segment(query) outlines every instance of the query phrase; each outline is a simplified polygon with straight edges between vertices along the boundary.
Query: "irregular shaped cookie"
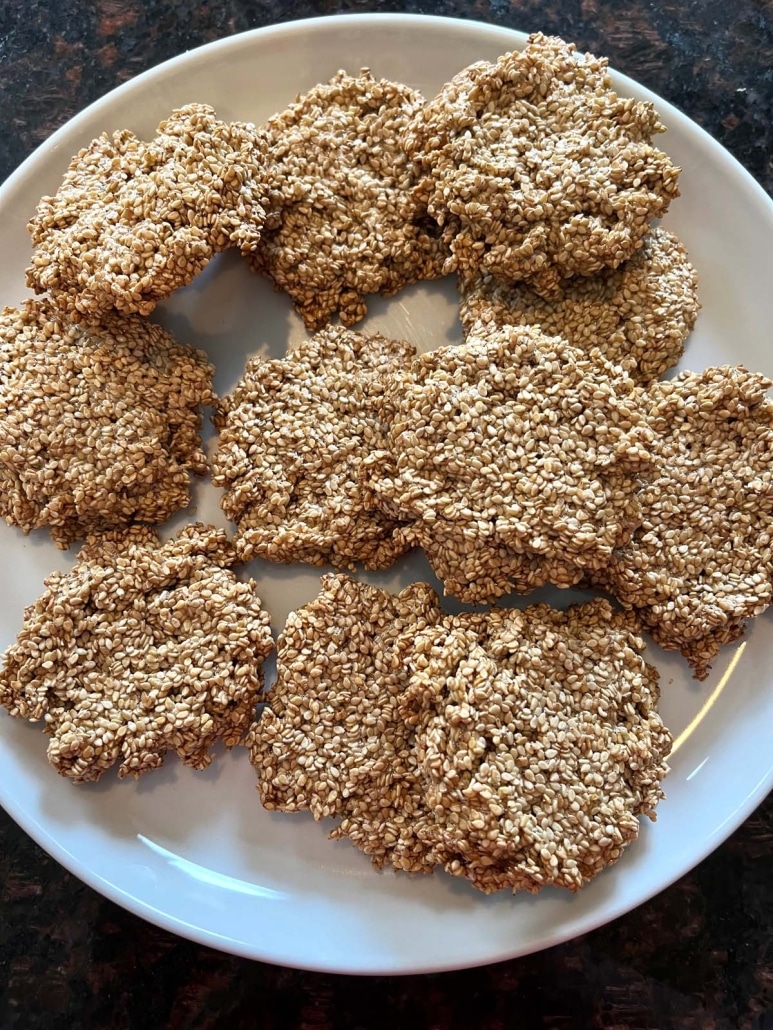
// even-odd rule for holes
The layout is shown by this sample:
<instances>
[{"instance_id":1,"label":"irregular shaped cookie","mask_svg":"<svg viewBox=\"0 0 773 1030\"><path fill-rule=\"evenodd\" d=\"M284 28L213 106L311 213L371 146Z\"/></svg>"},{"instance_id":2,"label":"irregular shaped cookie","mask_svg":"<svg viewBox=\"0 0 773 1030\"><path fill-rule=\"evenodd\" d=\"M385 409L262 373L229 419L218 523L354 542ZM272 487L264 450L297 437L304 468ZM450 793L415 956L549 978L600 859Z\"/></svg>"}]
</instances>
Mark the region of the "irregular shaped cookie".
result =
<instances>
[{"instance_id":1,"label":"irregular shaped cookie","mask_svg":"<svg viewBox=\"0 0 773 1030\"><path fill-rule=\"evenodd\" d=\"M71 324L44 300L27 302L21 309L5 309L0 316L0 515L26 532L48 526L55 542L62 548L93 530L138 521L159 523L190 502L190 474L204 474L208 466L200 443L201 405L213 403L212 368L203 353L176 342L166 330L139 317L106 316L100 324Z\"/></svg>"},{"instance_id":2,"label":"irregular shaped cookie","mask_svg":"<svg viewBox=\"0 0 773 1030\"><path fill-rule=\"evenodd\" d=\"M399 522L380 513L367 489L359 483L358 470L364 458L384 441L375 405L387 372L406 366L415 354L412 345L375 335L366 337L340 327L330 327L293 349L287 358L279 360L252 359L231 397L223 402L216 419L221 437L213 462L213 483L226 490L222 503L226 516L237 524L236 547L244 561L258 555L270 560L350 567L358 561L373 569L389 566L409 545L399 536Z\"/></svg>"},{"instance_id":3,"label":"irregular shaped cookie","mask_svg":"<svg viewBox=\"0 0 773 1030\"><path fill-rule=\"evenodd\" d=\"M271 277L277 288L288 293L309 330L319 329L337 314L345 325L352 325L366 314L365 295L372 293L392 294L412 282L441 276L448 253L435 224L412 196L414 178L411 164L402 148L402 138L410 121L425 102L419 93L406 86L374 78L366 69L354 77L340 71L329 83L318 85L266 124L271 150L271 191L268 223L255 253L249 258L253 267Z\"/></svg>"},{"instance_id":4,"label":"irregular shaped cookie","mask_svg":"<svg viewBox=\"0 0 773 1030\"><path fill-rule=\"evenodd\" d=\"M487 892L506 888L535 891L550 885L576 890L620 857L624 848L638 836L640 814L654 818L671 739L656 711L658 672L640 657L643 644L631 613L615 612L607 601L597 599L561 612L539 604L523 611L494 609L484 617L463 615L424 630L407 658L412 680L402 703L405 711L417 710L416 752L427 805L433 814L438 853L446 855L445 868Z\"/></svg>"},{"instance_id":5,"label":"irregular shaped cookie","mask_svg":"<svg viewBox=\"0 0 773 1030\"><path fill-rule=\"evenodd\" d=\"M422 176L416 197L442 225L461 274L495 274L513 280L527 280L537 292L550 297L565 276L595 274L629 259L641 245L652 220L662 215L678 192L678 171L666 155L651 145L653 136L664 130L651 104L619 98L611 89L606 60L580 53L561 39L533 34L524 51L507 54L494 63L478 62L459 73L415 116L404 141Z\"/></svg>"},{"instance_id":6,"label":"irregular shaped cookie","mask_svg":"<svg viewBox=\"0 0 773 1030\"><path fill-rule=\"evenodd\" d=\"M460 319L465 332L470 332L478 321L496 326L506 324L539 326L543 332L562 336L571 344L584 350L596 347L614 365L633 358L634 365L627 365L630 374L637 382L648 383L657 378L678 362L686 339L694 326L699 308L697 297L697 276L682 245L674 235L657 227L647 235L641 248L627 261L613 270L605 270L593 276L580 276L563 281L560 296L552 300L544 299L524 282L508 282L494 276L477 274L460 281Z\"/></svg>"},{"instance_id":7,"label":"irregular shaped cookie","mask_svg":"<svg viewBox=\"0 0 773 1030\"><path fill-rule=\"evenodd\" d=\"M96 780L118 761L118 776L135 775L161 765L168 750L174 752L188 765L200 770L211 762L210 746L221 739L228 748L240 742L252 720L263 681L261 663L273 647L268 617L255 594L253 582L239 582L229 568L236 559L223 531L196 524L187 526L177 538L162 544L152 528L139 526L89 538L71 572L52 574L46 581L46 592L27 610L18 641L7 650L0 675L0 703L13 716L46 723L49 761L58 772L78 782Z\"/></svg>"},{"instance_id":8,"label":"irregular shaped cookie","mask_svg":"<svg viewBox=\"0 0 773 1030\"><path fill-rule=\"evenodd\" d=\"M155 138L146 143L127 130L99 137L74 157L55 197L43 197L29 226L34 252L26 283L38 293L48 292L55 304L73 320L92 319L114 309L124 313L148 314L159 301L193 280L217 252L234 245L246 252L255 249L264 219L266 194L265 140L250 124L221 122L210 107L193 103L175 112L160 125Z\"/></svg>"},{"instance_id":9,"label":"irregular shaped cookie","mask_svg":"<svg viewBox=\"0 0 773 1030\"><path fill-rule=\"evenodd\" d=\"M341 575L324 576L319 597L290 615L277 643L277 680L267 696L268 704L250 735L250 758L258 772L261 802L269 809L290 812L310 810L316 818L343 816L343 824L332 836L365 833L369 839L357 841L379 865L388 860L398 867L431 869L436 862L417 836L423 804L413 777L415 766L411 753L412 729L403 718L397 718L397 705L407 684L405 658L416 634L442 616L436 595L427 584L415 584L396 596ZM370 836L362 827L378 823L378 832Z\"/></svg>"},{"instance_id":10,"label":"irregular shaped cookie","mask_svg":"<svg viewBox=\"0 0 773 1030\"><path fill-rule=\"evenodd\" d=\"M465 599L492 600L506 589L526 590L550 580L566 587L582 579L582 569L606 564L614 547L626 541L639 521L638 488L651 463L647 449L652 438L631 381L621 368L606 363L596 351L586 355L558 337L547 337L536 328L507 326L497 329L483 327L462 346L441 348L418 357L407 371L394 373L378 406L387 429L387 447L364 462L362 477L386 511L411 523L410 531L431 556L440 545L447 578L455 549L459 552L457 583L471 577L475 597L455 589ZM482 596L474 583L479 571L469 564L470 551L503 547L523 560L515 562L507 581L492 582L492 593ZM488 561L475 553L472 560Z\"/></svg>"},{"instance_id":11,"label":"irregular shaped cookie","mask_svg":"<svg viewBox=\"0 0 773 1030\"><path fill-rule=\"evenodd\" d=\"M742 636L746 620L767 608L773 596L773 402L765 396L772 382L741 367L723 366L698 373L684 372L671 381L651 384L644 396L655 438L652 447L656 473L640 494L642 523L625 546L614 551L609 567L594 573L594 580L616 595L622 603L635 608L656 641L664 648L681 651L699 678L705 678L721 646Z\"/></svg>"},{"instance_id":12,"label":"irregular shaped cookie","mask_svg":"<svg viewBox=\"0 0 773 1030\"><path fill-rule=\"evenodd\" d=\"M600 599L561 613L539 605L526 610L444 615L431 588L417 583L396 597L343 576L327 576L318 598L291 615L278 643L278 679L250 736L251 759L259 773L259 791L266 808L290 812L309 809L318 820L329 815L340 820L330 837L349 840L380 866L426 873L439 864L485 891L503 888L535 890L551 884L575 890L617 858L638 832L638 816L654 814L671 739L654 710L658 695L656 671L642 660L636 619Z\"/></svg>"}]
</instances>

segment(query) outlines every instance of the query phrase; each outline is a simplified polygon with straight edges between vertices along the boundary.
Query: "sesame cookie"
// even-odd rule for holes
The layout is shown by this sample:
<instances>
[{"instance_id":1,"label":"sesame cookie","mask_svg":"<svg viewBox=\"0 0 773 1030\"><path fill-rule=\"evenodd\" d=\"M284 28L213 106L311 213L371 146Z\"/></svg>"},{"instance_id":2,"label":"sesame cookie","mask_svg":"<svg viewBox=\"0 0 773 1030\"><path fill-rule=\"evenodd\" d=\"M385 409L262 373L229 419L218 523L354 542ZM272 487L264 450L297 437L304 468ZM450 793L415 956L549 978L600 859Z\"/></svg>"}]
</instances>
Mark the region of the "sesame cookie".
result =
<instances>
[{"instance_id":1,"label":"sesame cookie","mask_svg":"<svg viewBox=\"0 0 773 1030\"><path fill-rule=\"evenodd\" d=\"M373 449L382 445L382 429L374 406L387 372L406 366L415 354L412 345L374 335L367 337L341 327L330 327L293 349L286 358L268 361L253 358L231 396L223 401L215 421L220 431L219 446L213 460L213 483L226 491L221 504L226 516L237 524L236 547L244 561L259 556L275 561L351 567L356 561L374 569L389 566L408 546L399 532L399 523L379 511L357 475L363 460Z\"/></svg>"},{"instance_id":2,"label":"sesame cookie","mask_svg":"<svg viewBox=\"0 0 773 1030\"><path fill-rule=\"evenodd\" d=\"M194 103L176 111L160 125L155 138L146 143L127 130L99 137L73 158L56 195L43 197L29 225L34 251L26 282L37 293L48 292L57 306L73 320L98 317L108 311L148 314L159 301L193 280L217 252L234 245L246 252L255 248L265 216L264 203L266 198L265 143L252 125L219 121L210 107Z\"/></svg>"},{"instance_id":3,"label":"sesame cookie","mask_svg":"<svg viewBox=\"0 0 773 1030\"><path fill-rule=\"evenodd\" d=\"M211 762L210 747L219 739L229 748L242 740L252 719L263 682L261 663L273 647L268 617L255 594L253 582L239 582L229 568L236 558L223 531L196 524L187 526L177 538L162 544L153 530L142 525L89 538L70 573L53 573L46 581L46 592L27 610L19 638L6 652L0 676L0 704L13 716L43 722L49 741L47 758L59 773L77 782L95 781L118 761L118 776L136 775L161 765L167 752L174 752L188 765L200 770Z\"/></svg>"},{"instance_id":4,"label":"sesame cookie","mask_svg":"<svg viewBox=\"0 0 773 1030\"><path fill-rule=\"evenodd\" d=\"M268 704L251 733L250 757L259 775L259 794L266 809L292 812L309 809L317 819L329 816L344 817L333 837L352 835L378 865L388 861L400 868L419 868L429 873L436 862L416 834L424 808L415 778L411 726L397 715L397 706L407 684L405 659L416 634L442 616L435 593L427 584L414 584L396 596L339 574L323 577L321 591L312 602L290 614L277 644L277 680L267 696ZM378 832L367 831L373 821L378 820Z\"/></svg>"},{"instance_id":5,"label":"sesame cookie","mask_svg":"<svg viewBox=\"0 0 773 1030\"><path fill-rule=\"evenodd\" d=\"M176 342L168 331L137 316L106 315L100 324L71 323L45 300L34 300L17 309L6 308L0 315L0 515L26 532L45 526L61 548L94 530L139 521L158 524L189 503L191 474L205 474L208 465L201 445L202 405L213 403L212 368L203 353Z\"/></svg>"},{"instance_id":6,"label":"sesame cookie","mask_svg":"<svg viewBox=\"0 0 773 1030\"><path fill-rule=\"evenodd\" d=\"M723 366L697 373L683 372L670 381L653 383L643 396L655 436L652 448L656 474L640 493L641 523L626 546L615 550L608 567L595 573L593 578L626 605L634 607L658 645L683 653L699 678L705 678L721 646L742 636L746 620L763 612L773 599L773 402L765 396L772 382L741 367Z\"/></svg>"},{"instance_id":7,"label":"sesame cookie","mask_svg":"<svg viewBox=\"0 0 773 1030\"><path fill-rule=\"evenodd\" d=\"M439 229L413 197L414 171L401 146L408 123L425 102L420 94L406 86L374 78L366 69L355 77L340 71L330 82L316 86L266 124L271 150L271 188L268 223L250 263L256 270L266 273L278 288L288 293L309 330L319 329L337 314L345 325L352 325L366 314L365 295L375 293L390 295L414 281L439 277L449 254L439 238Z\"/></svg>"},{"instance_id":8,"label":"sesame cookie","mask_svg":"<svg viewBox=\"0 0 773 1030\"><path fill-rule=\"evenodd\" d=\"M681 243L674 235L658 227L647 235L641 248L630 259L613 270L605 270L593 276L580 276L562 281L560 295L554 299L544 299L524 282L508 282L491 275L475 275L460 280L460 320L466 333L479 321L490 324L536 325L549 335L562 335L569 343L586 351L596 346L608 361L616 365L626 360L629 373L637 382L650 383L678 362L698 314L697 276Z\"/></svg>"},{"instance_id":9,"label":"sesame cookie","mask_svg":"<svg viewBox=\"0 0 773 1030\"><path fill-rule=\"evenodd\" d=\"M560 39L533 34L523 52L508 53L494 63L478 62L459 73L413 118L404 142L421 175L416 194L442 226L461 274L493 274L512 280L527 280L538 293L549 297L566 276L595 274L629 259L641 245L652 220L664 214L677 192L678 171L666 155L651 145L653 136L664 130L651 104L620 98L612 91L606 60L581 53Z\"/></svg>"},{"instance_id":10,"label":"sesame cookie","mask_svg":"<svg viewBox=\"0 0 773 1030\"><path fill-rule=\"evenodd\" d=\"M417 712L416 755L427 806L433 814L436 848L448 872L468 878L479 890L537 890L550 885L576 890L619 857L626 846L639 835L639 815L654 816L671 740L655 709L659 695L657 671L640 657L643 644L631 613L613 611L608 601L597 599L561 612L539 604L523 611L494 609L484 616L463 614L422 631L407 659L411 677L402 709Z\"/></svg>"},{"instance_id":11,"label":"sesame cookie","mask_svg":"<svg viewBox=\"0 0 773 1030\"><path fill-rule=\"evenodd\" d=\"M465 600L493 600L509 589L525 591L548 581L568 587L582 578L582 570L605 564L615 547L626 541L639 520L638 488L650 465L648 450L651 434L634 394L634 385L621 368L606 363L598 353L585 354L558 337L548 337L534 327L481 327L461 346L440 348L418 357L407 370L392 374L378 408L387 430L385 450L374 452L363 465L362 476L381 506L411 524L410 533L431 558L439 548L443 553L437 572L447 574L446 587ZM511 568L504 564L484 596L479 576L480 548L500 550L503 546L514 555ZM461 589L467 579L472 592Z\"/></svg>"}]
</instances>

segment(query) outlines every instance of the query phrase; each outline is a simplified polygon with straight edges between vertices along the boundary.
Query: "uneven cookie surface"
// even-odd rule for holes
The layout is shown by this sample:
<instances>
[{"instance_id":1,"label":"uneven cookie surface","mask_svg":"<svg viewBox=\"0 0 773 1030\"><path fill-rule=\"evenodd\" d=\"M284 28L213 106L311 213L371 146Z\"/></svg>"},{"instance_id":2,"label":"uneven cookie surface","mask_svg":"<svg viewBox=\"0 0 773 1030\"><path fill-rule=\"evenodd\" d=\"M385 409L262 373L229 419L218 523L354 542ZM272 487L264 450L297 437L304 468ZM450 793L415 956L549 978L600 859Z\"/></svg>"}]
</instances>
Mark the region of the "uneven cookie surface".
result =
<instances>
[{"instance_id":1,"label":"uneven cookie surface","mask_svg":"<svg viewBox=\"0 0 773 1030\"><path fill-rule=\"evenodd\" d=\"M536 890L551 884L575 890L616 859L638 833L638 816L654 815L671 740L656 712L657 672L643 661L635 618L600 599L559 613L546 607L445 616L427 584L415 584L396 597L342 576L327 576L318 598L291 615L278 644L278 681L267 696L268 706L251 733L251 758L258 772L260 797L267 808L290 812L309 809L317 819L332 815L340 821L330 836L349 840L380 866L427 873L439 864L485 891L506 888Z\"/></svg>"},{"instance_id":2,"label":"uneven cookie surface","mask_svg":"<svg viewBox=\"0 0 773 1030\"><path fill-rule=\"evenodd\" d=\"M761 613L773 598L773 403L765 396L772 382L741 367L724 366L697 373L683 372L671 381L652 384L644 395L655 437L652 448L656 475L641 491L642 523L626 546L614 551L609 567L594 574L597 582L636 610L660 646L681 651L699 678L705 677L720 647L742 635L746 619Z\"/></svg>"},{"instance_id":3,"label":"uneven cookie surface","mask_svg":"<svg viewBox=\"0 0 773 1030\"><path fill-rule=\"evenodd\" d=\"M202 474L208 469L200 438L202 405L213 403L212 368L203 353L178 343L166 330L139 317L107 315L100 324L72 324L41 299L0 313L0 515L26 532L45 526L61 547L93 530L138 521L158 524L189 503L191 473Z\"/></svg>"},{"instance_id":4,"label":"uneven cookie surface","mask_svg":"<svg viewBox=\"0 0 773 1030\"><path fill-rule=\"evenodd\" d=\"M266 124L271 150L271 191L268 222L259 246L250 259L254 268L269 275L277 287L287 292L310 330L318 329L338 314L345 325L352 325L366 315L365 295L375 293L391 294L410 283L441 276L448 251L438 238L438 228L412 196L413 170L401 146L408 123L425 102L419 93L404 85L376 79L366 70L354 77L340 71L329 83L319 84Z\"/></svg>"},{"instance_id":5,"label":"uneven cookie surface","mask_svg":"<svg viewBox=\"0 0 773 1030\"><path fill-rule=\"evenodd\" d=\"M406 148L424 175L416 194L442 226L461 274L492 273L513 280L527 279L538 292L549 296L565 276L594 274L606 267L615 267L636 252L653 219L662 215L677 192L678 169L650 141L663 128L651 105L617 97L611 89L606 60L579 52L561 39L532 35L524 52L506 54L495 63L479 62L460 72L417 114L406 137Z\"/></svg>"},{"instance_id":6,"label":"uneven cookie surface","mask_svg":"<svg viewBox=\"0 0 773 1030\"><path fill-rule=\"evenodd\" d=\"M470 332L478 321L494 325L510 324L539 326L546 334L563 336L571 344L587 351L596 346L613 365L631 358L635 364L628 371L637 382L648 383L657 378L678 362L698 314L697 276L682 245L674 235L657 227L647 235L641 248L627 261L615 269L563 281L559 298L544 299L524 282L507 282L494 276L475 275L460 281L460 320L465 331Z\"/></svg>"},{"instance_id":7,"label":"uneven cookie surface","mask_svg":"<svg viewBox=\"0 0 773 1030\"><path fill-rule=\"evenodd\" d=\"M462 346L441 348L418 357L407 371L393 373L379 407L387 430L387 447L367 460L362 475L385 511L410 523L410 535L423 546L432 562L434 549L443 552L437 568L458 584L455 594L465 600L492 600L510 588L525 591L548 581L567 587L582 578L582 569L605 564L613 548L627 539L639 519L637 492L650 463L647 448L651 436L627 375L595 354L586 355L557 337L547 337L534 327L503 326L500 330L483 327ZM514 556L508 578L491 579L491 592L484 595L475 562L482 561L481 550L505 546Z\"/></svg>"},{"instance_id":8,"label":"uneven cookie surface","mask_svg":"<svg viewBox=\"0 0 773 1030\"><path fill-rule=\"evenodd\" d=\"M148 314L160 300L191 281L217 252L234 245L246 252L255 248L265 216L264 206L267 191L264 141L251 124L221 122L209 106L192 104L176 111L160 125L154 139L146 143L127 130L99 137L73 158L55 197L43 197L29 226L35 251L27 276L28 285L38 293L48 292L58 307L74 320L97 317L108 311Z\"/></svg>"},{"instance_id":9,"label":"uneven cookie surface","mask_svg":"<svg viewBox=\"0 0 773 1030\"><path fill-rule=\"evenodd\" d=\"M408 659L412 680L403 707L417 710L416 752L427 804L434 817L434 833L447 870L487 892L506 888L535 891L550 885L576 890L620 857L626 845L638 836L640 815L654 816L671 740L656 711L658 697L657 672L640 657L643 644L630 613L614 612L607 601L599 599L560 612L541 604L522 611L494 609L485 615L461 615L423 631Z\"/></svg>"},{"instance_id":10,"label":"uneven cookie surface","mask_svg":"<svg viewBox=\"0 0 773 1030\"><path fill-rule=\"evenodd\" d=\"M162 545L152 528L138 526L91 538L82 549L72 572L52 574L46 581L46 592L27 610L18 641L7 650L0 675L0 703L12 716L43 721L49 737L48 758L57 771L77 782L96 780L117 761L119 776L136 775L161 765L167 752L174 752L187 764L199 769L211 763L210 747L220 739L229 747L241 741L253 717L262 683L261 663L273 647L268 618L255 594L253 582L239 582L228 568L236 559L223 531L195 524L187 526L178 537Z\"/></svg>"},{"instance_id":11,"label":"uneven cookie surface","mask_svg":"<svg viewBox=\"0 0 773 1030\"><path fill-rule=\"evenodd\" d=\"M415 763L411 753L411 728L396 712L407 683L405 657L415 635L442 615L436 595L427 584L415 584L396 596L341 575L324 576L318 598L289 616L277 645L277 680L267 696L268 705L251 733L250 757L259 775L260 799L266 808L290 812L310 810L317 819L329 816L343 817L342 828L333 835L351 835L379 866L388 860L400 869L420 867L429 872L436 862L417 835L424 806L414 777Z\"/></svg>"},{"instance_id":12,"label":"uneven cookie surface","mask_svg":"<svg viewBox=\"0 0 773 1030\"><path fill-rule=\"evenodd\" d=\"M359 482L358 471L365 457L382 444L382 431L375 405L386 373L407 365L415 353L412 345L375 335L367 337L341 327L330 327L293 349L287 358L279 360L252 359L231 397L224 400L216 421L221 435L213 464L213 483L226 490L222 503L225 514L237 524L236 547L245 561L257 555L273 561L325 564L348 567L359 561L374 569L389 566L408 546L396 533L399 523L378 511L368 490Z\"/></svg>"}]
</instances>

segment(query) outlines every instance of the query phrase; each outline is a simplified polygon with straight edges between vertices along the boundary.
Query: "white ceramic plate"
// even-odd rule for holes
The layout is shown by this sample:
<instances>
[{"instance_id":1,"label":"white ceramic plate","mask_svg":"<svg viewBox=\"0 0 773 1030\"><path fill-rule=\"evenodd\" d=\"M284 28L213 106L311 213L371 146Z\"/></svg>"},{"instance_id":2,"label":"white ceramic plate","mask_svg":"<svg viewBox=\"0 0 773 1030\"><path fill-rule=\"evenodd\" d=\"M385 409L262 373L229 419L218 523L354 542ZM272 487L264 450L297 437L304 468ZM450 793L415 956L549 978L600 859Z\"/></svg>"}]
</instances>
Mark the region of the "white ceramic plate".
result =
<instances>
[{"instance_id":1,"label":"white ceramic plate","mask_svg":"<svg viewBox=\"0 0 773 1030\"><path fill-rule=\"evenodd\" d=\"M589 930L627 911L671 883L716 847L760 803L773 782L773 700L769 616L761 617L741 645L725 649L706 683L692 681L682 660L652 648L649 656L662 669L663 715L678 741L657 825L648 824L621 861L576 896L546 890L540 897L485 896L443 874L420 878L376 872L349 844L328 842L325 827L304 816L270 815L260 808L245 751L222 754L204 774L187 770L174 760L136 783L107 776L98 786L76 787L55 775L45 760L46 739L39 728L0 716L0 801L23 828L63 865L104 895L165 928L223 950L298 967L361 973L418 972L468 966L535 951ZM87 109L44 144L0 190L0 302L14 305L24 297L23 272L30 252L25 224L41 195L55 190L70 156L99 133L126 127L147 135L172 108L193 101L210 103L223 118L262 121L305 89L344 67L352 71L368 65L377 75L405 81L430 95L464 65L523 45L523 35L468 22L419 17L364 15L305 21L237 36L184 55L134 80ZM773 376L769 334L773 318L773 202L722 148L676 110L621 76L614 77L619 92L654 101L669 129L662 144L683 168L682 193L666 222L683 238L700 273L703 310L688 349L684 367L741 362ZM159 317L187 341L206 349L218 368L216 386L231 388L250 353L280 355L303 330L289 303L229 254L218 259L197 282L167 303ZM451 283L419 285L388 301L374 300L365 327L403 336L425 349L460 338ZM11 643L46 574L71 562L40 533L27 538L3 525L0 530L3 581L0 647ZM315 595L319 570L255 563L251 565L277 630L290 610ZM414 558L371 580L395 588L430 575L422 559ZM201 487L195 515L222 524L215 490ZM578 595L545 590L531 597L564 606Z\"/></svg>"}]
</instances>

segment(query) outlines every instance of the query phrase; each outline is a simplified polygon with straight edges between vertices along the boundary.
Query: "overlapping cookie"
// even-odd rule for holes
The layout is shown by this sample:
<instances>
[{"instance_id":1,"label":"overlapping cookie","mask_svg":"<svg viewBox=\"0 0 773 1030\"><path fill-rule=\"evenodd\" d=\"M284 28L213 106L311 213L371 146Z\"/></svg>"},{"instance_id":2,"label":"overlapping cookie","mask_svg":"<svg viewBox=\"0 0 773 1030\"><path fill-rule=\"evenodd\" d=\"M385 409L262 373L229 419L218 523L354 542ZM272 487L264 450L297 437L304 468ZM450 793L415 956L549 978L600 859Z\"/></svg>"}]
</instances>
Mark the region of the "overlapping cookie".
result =
<instances>
[{"instance_id":1,"label":"overlapping cookie","mask_svg":"<svg viewBox=\"0 0 773 1030\"><path fill-rule=\"evenodd\" d=\"M375 79L366 69L354 77L341 71L329 83L317 85L284 111L271 118L265 127L269 137L271 186L268 222L257 250L250 257L251 266L271 277L276 287L288 293L309 330L319 329L337 314L345 325L352 325L366 315L366 295L376 293L390 295L414 281L438 278L449 256L436 225L412 195L414 178L412 166L401 144L410 120L425 103L421 94L405 85Z\"/></svg>"},{"instance_id":2,"label":"overlapping cookie","mask_svg":"<svg viewBox=\"0 0 773 1030\"><path fill-rule=\"evenodd\" d=\"M559 297L545 300L525 282L509 282L492 275L475 274L460 280L460 319L466 334L480 321L488 325L535 325L548 335L560 335L573 345L587 351L595 347L613 364L625 363L630 375L638 382L650 383L678 362L699 310L696 274L680 241L665 229L655 228L646 236L640 250L614 270L562 280Z\"/></svg>"},{"instance_id":3,"label":"overlapping cookie","mask_svg":"<svg viewBox=\"0 0 773 1030\"><path fill-rule=\"evenodd\" d=\"M278 645L278 681L251 736L251 758L259 774L259 790L265 807L291 812L308 809L318 818L333 816L341 820L331 836L349 839L378 865L428 873L437 863L483 890L537 890L550 884L576 890L613 861L638 834L640 814L654 815L671 740L656 712L657 672L643 661L635 618L600 599L561 613L540 605L526 610L444 616L427 584L416 584L396 597L342 576L325 577L319 597L290 616Z\"/></svg>"},{"instance_id":4,"label":"overlapping cookie","mask_svg":"<svg viewBox=\"0 0 773 1030\"><path fill-rule=\"evenodd\" d=\"M358 476L363 460L382 443L382 429L376 407L386 373L406 366L415 354L412 345L375 335L366 337L341 327L331 327L302 342L283 360L252 359L231 396L222 402L216 421L221 435L213 463L213 484L225 489L222 505L225 513L237 526L235 545L243 561L258 555L273 561L295 561L348 567L359 561L371 568L386 567L410 546L400 533L400 522L383 514Z\"/></svg>"},{"instance_id":5,"label":"overlapping cookie","mask_svg":"<svg viewBox=\"0 0 773 1030\"><path fill-rule=\"evenodd\" d=\"M478 327L462 346L440 348L418 357L406 371L393 373L379 407L386 430L386 447L366 460L361 475L387 513L410 523L410 536L424 548L431 562L439 551L438 572L461 600L492 600L511 589L525 592L548 581L566 587L583 579L583 570L605 565L613 549L626 541L639 521L638 490L651 462L647 451L652 436L634 393L634 385L622 369L529 326ZM507 555L496 576L480 576L483 549L490 549L501 559L503 547Z\"/></svg>"},{"instance_id":6,"label":"overlapping cookie","mask_svg":"<svg viewBox=\"0 0 773 1030\"><path fill-rule=\"evenodd\" d=\"M612 91L606 60L579 52L561 39L533 34L524 51L506 54L494 63L478 62L459 73L415 117L406 135L406 148L421 173L417 196L442 227L460 274L494 274L510 280L526 280L540 295L551 296L566 276L595 274L629 259L641 245L653 219L663 215L678 192L678 169L651 141L663 128L651 104L620 98Z\"/></svg>"},{"instance_id":7,"label":"overlapping cookie","mask_svg":"<svg viewBox=\"0 0 773 1030\"><path fill-rule=\"evenodd\" d=\"M615 550L607 567L593 574L596 582L612 592L623 603L634 608L659 645L683 653L699 678L705 677L720 647L742 635L746 620L763 612L773 600L773 402L766 395L771 380L740 367L725 366L694 373L685 371L670 381L651 384L643 398L655 436L652 446L655 475L640 493L641 521L627 545Z\"/></svg>"}]
</instances>

